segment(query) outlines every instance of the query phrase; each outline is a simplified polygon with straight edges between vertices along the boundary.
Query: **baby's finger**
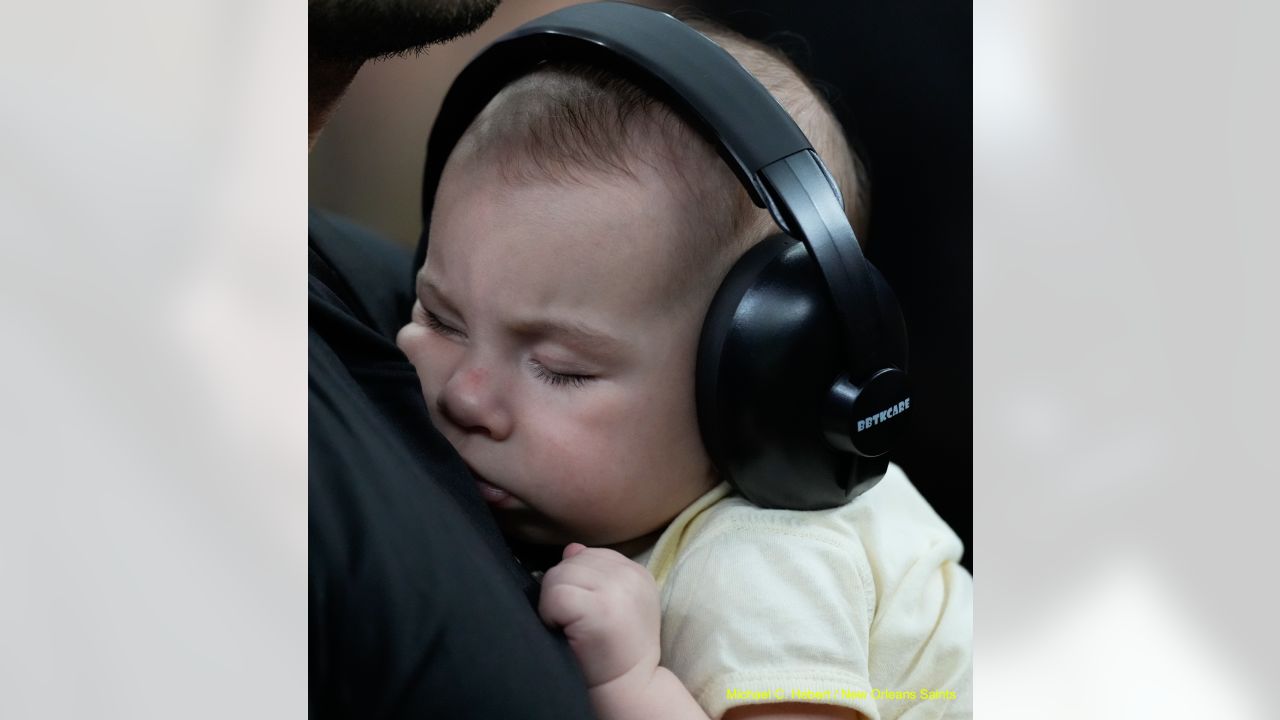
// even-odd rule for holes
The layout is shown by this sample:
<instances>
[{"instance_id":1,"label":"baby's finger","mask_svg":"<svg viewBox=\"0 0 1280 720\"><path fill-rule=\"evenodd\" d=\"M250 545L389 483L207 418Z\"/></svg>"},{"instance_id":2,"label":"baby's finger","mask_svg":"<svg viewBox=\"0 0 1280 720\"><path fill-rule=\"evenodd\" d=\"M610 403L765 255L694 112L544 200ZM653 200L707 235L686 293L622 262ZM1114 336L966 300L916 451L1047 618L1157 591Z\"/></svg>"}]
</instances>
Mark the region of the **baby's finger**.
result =
<instances>
[{"instance_id":1,"label":"baby's finger","mask_svg":"<svg viewBox=\"0 0 1280 720\"><path fill-rule=\"evenodd\" d=\"M569 562L594 568L603 573L636 572L643 571L647 574L643 567L618 552L604 548L585 548L573 555Z\"/></svg>"},{"instance_id":2,"label":"baby's finger","mask_svg":"<svg viewBox=\"0 0 1280 720\"><path fill-rule=\"evenodd\" d=\"M562 559L568 559L578 554L584 550L589 549L585 545L576 542L572 542L565 547L562 555Z\"/></svg>"},{"instance_id":3,"label":"baby's finger","mask_svg":"<svg viewBox=\"0 0 1280 720\"><path fill-rule=\"evenodd\" d=\"M571 584L559 584L551 587L544 586L540 596L538 610L539 615L545 623L553 627L565 627L587 616L594 606L595 600L593 592Z\"/></svg>"},{"instance_id":4,"label":"baby's finger","mask_svg":"<svg viewBox=\"0 0 1280 720\"><path fill-rule=\"evenodd\" d=\"M579 556L559 563L547 571L543 578L542 584L544 588L561 584L567 584L577 586L589 590L596 590L608 585L609 576L598 567L588 563L582 562Z\"/></svg>"}]
</instances>

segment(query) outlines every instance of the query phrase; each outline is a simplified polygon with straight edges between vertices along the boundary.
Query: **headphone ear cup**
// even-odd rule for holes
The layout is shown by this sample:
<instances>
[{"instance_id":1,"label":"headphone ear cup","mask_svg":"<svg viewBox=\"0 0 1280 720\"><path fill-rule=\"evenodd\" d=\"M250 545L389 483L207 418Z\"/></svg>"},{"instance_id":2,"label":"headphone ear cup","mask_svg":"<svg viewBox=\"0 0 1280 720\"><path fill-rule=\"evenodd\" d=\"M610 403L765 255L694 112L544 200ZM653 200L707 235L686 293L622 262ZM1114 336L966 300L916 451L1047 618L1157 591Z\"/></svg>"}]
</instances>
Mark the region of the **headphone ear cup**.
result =
<instances>
[{"instance_id":1,"label":"headphone ear cup","mask_svg":"<svg viewBox=\"0 0 1280 720\"><path fill-rule=\"evenodd\" d=\"M886 347L882 348L882 361L904 372L908 369L908 338L906 324L895 293L880 271L868 261L866 264L867 274L872 280L881 314L880 325L885 335L884 340Z\"/></svg>"},{"instance_id":2,"label":"headphone ear cup","mask_svg":"<svg viewBox=\"0 0 1280 720\"><path fill-rule=\"evenodd\" d=\"M696 389L699 424L705 446L720 475L747 499L764 508L817 509L839 506L874 485L888 467L886 458L868 458L835 449L825 438L822 420L824 403L832 386L850 367L844 340L845 331L814 260L802 244L785 235L776 235L753 247L735 263L717 291L703 324L697 360Z\"/></svg>"}]
</instances>

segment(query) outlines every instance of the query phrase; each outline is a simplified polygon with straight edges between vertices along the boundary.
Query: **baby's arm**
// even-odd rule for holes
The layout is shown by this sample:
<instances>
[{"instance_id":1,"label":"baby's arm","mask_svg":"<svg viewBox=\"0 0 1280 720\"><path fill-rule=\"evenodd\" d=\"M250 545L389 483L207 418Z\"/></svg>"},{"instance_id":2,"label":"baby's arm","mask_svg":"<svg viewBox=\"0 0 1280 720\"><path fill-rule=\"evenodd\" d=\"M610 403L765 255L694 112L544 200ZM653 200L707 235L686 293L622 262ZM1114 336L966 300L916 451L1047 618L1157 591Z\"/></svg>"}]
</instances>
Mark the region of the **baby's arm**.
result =
<instances>
[{"instance_id":1,"label":"baby's arm","mask_svg":"<svg viewBox=\"0 0 1280 720\"><path fill-rule=\"evenodd\" d=\"M584 673L592 705L602 720L649 720L653 718L705 720L709 718L674 674L660 666L660 609L656 584L646 569L617 552L573 543L566 547L562 562L547 572L542 583L539 612L545 622L562 627ZM779 703L738 707L725 714L724 720L842 720L863 717L851 709L813 704Z\"/></svg>"}]
</instances>

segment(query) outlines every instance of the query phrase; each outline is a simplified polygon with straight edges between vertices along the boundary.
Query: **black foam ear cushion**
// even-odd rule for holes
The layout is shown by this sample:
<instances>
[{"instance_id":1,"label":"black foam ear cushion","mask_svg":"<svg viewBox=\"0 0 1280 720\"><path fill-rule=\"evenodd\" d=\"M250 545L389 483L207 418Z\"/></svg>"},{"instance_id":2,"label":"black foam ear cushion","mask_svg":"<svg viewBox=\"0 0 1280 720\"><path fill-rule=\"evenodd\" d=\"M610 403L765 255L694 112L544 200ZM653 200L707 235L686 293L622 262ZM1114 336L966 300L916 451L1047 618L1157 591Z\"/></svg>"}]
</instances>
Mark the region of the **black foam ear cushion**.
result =
<instances>
[{"instance_id":1,"label":"black foam ear cushion","mask_svg":"<svg viewBox=\"0 0 1280 720\"><path fill-rule=\"evenodd\" d=\"M824 403L833 384L850 366L844 339L845 327L839 320L816 265L802 244L782 234L754 246L734 264L714 297L702 328L697 365L696 388L700 429L706 447L719 472L750 501L765 508L816 509L839 506L875 484L888 466L885 458L867 458L835 449L825 439L822 422Z\"/></svg>"}]
</instances>

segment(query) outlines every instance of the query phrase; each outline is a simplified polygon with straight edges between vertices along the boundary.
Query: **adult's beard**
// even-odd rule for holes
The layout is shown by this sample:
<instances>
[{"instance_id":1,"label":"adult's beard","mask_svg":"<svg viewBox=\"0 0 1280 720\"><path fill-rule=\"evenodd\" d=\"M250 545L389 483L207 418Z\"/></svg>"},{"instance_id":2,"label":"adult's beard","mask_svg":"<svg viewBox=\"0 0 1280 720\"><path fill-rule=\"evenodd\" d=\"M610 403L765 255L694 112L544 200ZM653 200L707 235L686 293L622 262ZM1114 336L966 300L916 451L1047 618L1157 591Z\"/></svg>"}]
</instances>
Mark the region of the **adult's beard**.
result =
<instances>
[{"instance_id":1,"label":"adult's beard","mask_svg":"<svg viewBox=\"0 0 1280 720\"><path fill-rule=\"evenodd\" d=\"M309 52L312 57L325 60L343 60L358 61L410 52L428 45L447 41L474 31L492 15L500 0L309 0Z\"/></svg>"}]
</instances>

